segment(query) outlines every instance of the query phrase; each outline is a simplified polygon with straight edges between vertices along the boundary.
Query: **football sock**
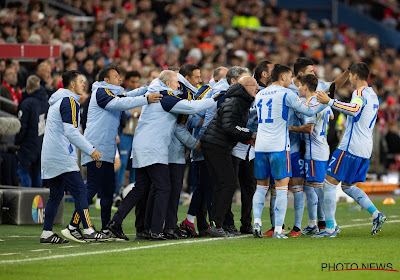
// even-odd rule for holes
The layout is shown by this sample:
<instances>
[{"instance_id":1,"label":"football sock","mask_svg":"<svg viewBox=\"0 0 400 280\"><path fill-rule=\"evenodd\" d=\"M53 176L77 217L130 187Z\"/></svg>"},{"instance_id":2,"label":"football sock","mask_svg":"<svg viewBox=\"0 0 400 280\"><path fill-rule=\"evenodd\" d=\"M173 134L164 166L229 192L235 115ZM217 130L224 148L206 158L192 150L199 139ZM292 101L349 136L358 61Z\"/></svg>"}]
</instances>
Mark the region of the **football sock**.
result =
<instances>
[{"instance_id":1,"label":"football sock","mask_svg":"<svg viewBox=\"0 0 400 280\"><path fill-rule=\"evenodd\" d=\"M270 218L272 227L275 227L275 216L274 211L276 199L276 192L275 188L273 189L271 189L271 193L270 206Z\"/></svg>"},{"instance_id":2,"label":"football sock","mask_svg":"<svg viewBox=\"0 0 400 280\"><path fill-rule=\"evenodd\" d=\"M274 228L274 232L281 233L282 233L282 226L277 226Z\"/></svg>"},{"instance_id":3,"label":"football sock","mask_svg":"<svg viewBox=\"0 0 400 280\"><path fill-rule=\"evenodd\" d=\"M323 203L324 197L323 184L321 183L315 183L314 185L313 183L314 190L318 197L317 211L318 221L325 221L325 214L323 210Z\"/></svg>"},{"instance_id":4,"label":"football sock","mask_svg":"<svg viewBox=\"0 0 400 280\"><path fill-rule=\"evenodd\" d=\"M330 183L326 180L324 180L324 186L323 184L324 192L324 196L323 207L326 219L326 230L329 232L333 232L334 228L335 215L336 209L336 185Z\"/></svg>"},{"instance_id":5,"label":"football sock","mask_svg":"<svg viewBox=\"0 0 400 280\"><path fill-rule=\"evenodd\" d=\"M93 227L88 227L90 228L84 229L84 234L92 234L95 230L94 231Z\"/></svg>"},{"instance_id":6,"label":"football sock","mask_svg":"<svg viewBox=\"0 0 400 280\"><path fill-rule=\"evenodd\" d=\"M281 230L279 231L279 227L282 227L285 218L287 207L287 193L288 187L286 186L282 186L284 187L275 187L276 189L276 195L277 193L274 210L275 220L275 232L283 232Z\"/></svg>"},{"instance_id":7,"label":"football sock","mask_svg":"<svg viewBox=\"0 0 400 280\"><path fill-rule=\"evenodd\" d=\"M195 218L195 216L189 214L187 215L187 219L190 223L194 224Z\"/></svg>"},{"instance_id":8,"label":"football sock","mask_svg":"<svg viewBox=\"0 0 400 280\"><path fill-rule=\"evenodd\" d=\"M262 224L261 219L265 201L265 197L268 190L269 186L267 186L257 185L257 188L255 194L254 192L253 201L253 208L254 224L258 223L261 227Z\"/></svg>"},{"instance_id":9,"label":"football sock","mask_svg":"<svg viewBox=\"0 0 400 280\"><path fill-rule=\"evenodd\" d=\"M312 227L310 224L311 221L313 221L313 226L315 226L316 225L317 213L318 197L313 187L309 186L310 185L305 185L304 188L305 194L306 192L307 202L307 207L309 218L309 226Z\"/></svg>"},{"instance_id":10,"label":"football sock","mask_svg":"<svg viewBox=\"0 0 400 280\"><path fill-rule=\"evenodd\" d=\"M348 195L354 199L358 204L364 208L372 215L373 215L373 218L376 218L379 212L372 202L363 190L354 185L352 186L346 186L342 185L342 190Z\"/></svg>"},{"instance_id":11,"label":"football sock","mask_svg":"<svg viewBox=\"0 0 400 280\"><path fill-rule=\"evenodd\" d=\"M293 197L294 195L294 205L295 217L294 226L298 228L301 228L301 225L304 209L305 204L303 192L303 187L300 185L299 185L297 186L292 187Z\"/></svg>"},{"instance_id":12,"label":"football sock","mask_svg":"<svg viewBox=\"0 0 400 280\"><path fill-rule=\"evenodd\" d=\"M69 223L68 228L69 230L73 230L77 228L77 227L74 226L70 224Z\"/></svg>"},{"instance_id":13,"label":"football sock","mask_svg":"<svg viewBox=\"0 0 400 280\"><path fill-rule=\"evenodd\" d=\"M41 238L48 238L54 234L52 231L43 230L41 236Z\"/></svg>"}]
</instances>

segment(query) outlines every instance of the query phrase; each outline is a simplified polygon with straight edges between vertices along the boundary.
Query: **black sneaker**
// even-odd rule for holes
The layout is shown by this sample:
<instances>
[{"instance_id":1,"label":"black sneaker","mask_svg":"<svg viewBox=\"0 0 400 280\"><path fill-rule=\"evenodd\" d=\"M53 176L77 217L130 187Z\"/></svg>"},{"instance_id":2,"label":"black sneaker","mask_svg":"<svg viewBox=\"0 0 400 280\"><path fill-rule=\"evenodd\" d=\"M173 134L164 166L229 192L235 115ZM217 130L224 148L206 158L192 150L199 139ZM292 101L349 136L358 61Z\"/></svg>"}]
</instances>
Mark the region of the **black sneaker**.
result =
<instances>
[{"instance_id":1,"label":"black sneaker","mask_svg":"<svg viewBox=\"0 0 400 280\"><path fill-rule=\"evenodd\" d=\"M166 235L162 232L160 233L150 233L150 237L149 240L152 241L160 241L167 240L167 239Z\"/></svg>"},{"instance_id":2,"label":"black sneaker","mask_svg":"<svg viewBox=\"0 0 400 280\"><path fill-rule=\"evenodd\" d=\"M120 224L118 224L114 221L110 221L106 226L108 230L118 238L124 240L129 241L129 239L124 233L122 229L122 225Z\"/></svg>"},{"instance_id":3,"label":"black sneaker","mask_svg":"<svg viewBox=\"0 0 400 280\"><path fill-rule=\"evenodd\" d=\"M40 243L43 244L65 244L69 243L69 241L60 237L55 233L54 234L50 236L47 238L40 238Z\"/></svg>"},{"instance_id":4,"label":"black sneaker","mask_svg":"<svg viewBox=\"0 0 400 280\"><path fill-rule=\"evenodd\" d=\"M168 229L164 229L164 235L165 235L167 239L186 239L187 237L187 235L182 231L178 228L172 228Z\"/></svg>"},{"instance_id":5,"label":"black sneaker","mask_svg":"<svg viewBox=\"0 0 400 280\"><path fill-rule=\"evenodd\" d=\"M242 225L240 228L240 232L243 234L253 234L253 227L250 225L246 226Z\"/></svg>"},{"instance_id":6,"label":"black sneaker","mask_svg":"<svg viewBox=\"0 0 400 280\"><path fill-rule=\"evenodd\" d=\"M211 226L208 232L211 238L212 237L232 237L232 235L225 231L224 231L222 227Z\"/></svg>"},{"instance_id":7,"label":"black sneaker","mask_svg":"<svg viewBox=\"0 0 400 280\"><path fill-rule=\"evenodd\" d=\"M178 228L174 228L175 235L176 234L179 238L180 239L184 239L188 238L187 234Z\"/></svg>"},{"instance_id":8,"label":"black sneaker","mask_svg":"<svg viewBox=\"0 0 400 280\"><path fill-rule=\"evenodd\" d=\"M104 232L99 232L95 230L93 233L89 234L87 234L83 233L83 237L85 241L90 242L97 242L97 241L101 242L110 241L111 239L111 238L110 234L102 233Z\"/></svg>"},{"instance_id":9,"label":"black sneaker","mask_svg":"<svg viewBox=\"0 0 400 280\"><path fill-rule=\"evenodd\" d=\"M67 238L76 242L82 243L86 243L86 242L83 237L82 233L79 228L73 229L69 229L68 225L65 229L61 230L62 235Z\"/></svg>"},{"instance_id":10,"label":"black sneaker","mask_svg":"<svg viewBox=\"0 0 400 280\"><path fill-rule=\"evenodd\" d=\"M229 226L224 226L223 229L229 233L234 235L237 236L241 235L241 231L240 233L235 226L236 225L231 225Z\"/></svg>"},{"instance_id":11,"label":"black sneaker","mask_svg":"<svg viewBox=\"0 0 400 280\"><path fill-rule=\"evenodd\" d=\"M137 232L136 235L135 240L148 240L150 237L150 231L149 229L145 229L141 232Z\"/></svg>"},{"instance_id":12,"label":"black sneaker","mask_svg":"<svg viewBox=\"0 0 400 280\"><path fill-rule=\"evenodd\" d=\"M208 237L210 236L208 231L210 230L208 229L203 229L199 230L199 235L197 236L202 237Z\"/></svg>"}]
</instances>

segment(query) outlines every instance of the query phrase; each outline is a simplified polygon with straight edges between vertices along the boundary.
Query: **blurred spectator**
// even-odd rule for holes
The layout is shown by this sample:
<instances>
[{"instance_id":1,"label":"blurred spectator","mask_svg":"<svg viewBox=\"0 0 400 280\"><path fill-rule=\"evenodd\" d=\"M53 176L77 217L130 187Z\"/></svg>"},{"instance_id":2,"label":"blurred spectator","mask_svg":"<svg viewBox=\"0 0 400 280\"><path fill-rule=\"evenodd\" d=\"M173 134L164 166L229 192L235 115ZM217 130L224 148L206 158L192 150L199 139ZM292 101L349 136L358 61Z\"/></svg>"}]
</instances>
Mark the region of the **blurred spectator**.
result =
<instances>
[{"instance_id":1,"label":"blurred spectator","mask_svg":"<svg viewBox=\"0 0 400 280\"><path fill-rule=\"evenodd\" d=\"M391 124L390 123L388 132L385 137L387 143L388 151L389 154L400 154L400 137L398 131L398 126L397 122Z\"/></svg>"},{"instance_id":2,"label":"blurred spectator","mask_svg":"<svg viewBox=\"0 0 400 280\"><path fill-rule=\"evenodd\" d=\"M16 133L20 130L21 126L19 120L16 118L8 118L0 117L0 185L18 186L17 175L17 169L18 167L16 153L16 147L14 144L14 137Z\"/></svg>"},{"instance_id":3,"label":"blurred spectator","mask_svg":"<svg viewBox=\"0 0 400 280\"><path fill-rule=\"evenodd\" d=\"M36 75L40 78L40 82L41 86L46 93L48 99L52 95L55 90L52 84L53 80L51 75L52 71L52 69L50 63L46 61L44 61L39 64L36 71Z\"/></svg>"},{"instance_id":4,"label":"blurred spectator","mask_svg":"<svg viewBox=\"0 0 400 280\"><path fill-rule=\"evenodd\" d=\"M27 187L41 187L42 185L40 170L40 157L46 122L47 113L49 105L48 105L46 92L40 85L40 78L35 75L31 75L27 80L26 89L28 95L26 99L20 104L19 109L18 116L21 123L21 129L15 138L15 145L17 145L18 151L18 173L20 177L22 186Z\"/></svg>"},{"instance_id":5,"label":"blurred spectator","mask_svg":"<svg viewBox=\"0 0 400 280\"><path fill-rule=\"evenodd\" d=\"M400 52L390 47L382 46L376 35L357 33L347 25L334 26L329 20L315 21L308 19L305 11L291 11L278 8L279 1L242 0L154 1L145 0L131 1L102 1L94 0L62 2L82 11L88 16L93 18L93 22L80 22L72 15L51 8L46 8L45 1L37 0L17 3L7 1L7 8L0 0L0 42L37 43L48 43L60 45L62 50L62 58L43 62L36 69L36 64L22 61L18 76L19 87L24 88L26 73L36 72L49 97L58 86L57 75L68 69L80 69L88 80L89 90L99 70L112 61L126 71L137 71L141 74L140 85L146 85L159 75L159 70L174 66L180 66L186 62L197 64L201 68L204 84L208 82L212 70L220 66L243 66L252 71L259 62L267 59L272 62L290 65L300 56L309 57L314 60L314 70L320 80L332 81L354 62L363 61L369 65L371 73L368 81L377 94L381 103L381 111L378 119L384 135L387 129L387 125L382 116L391 116L390 105L385 108L386 100L391 95L397 100L400 95ZM388 26L400 28L399 4L396 0L373 1L345 1L362 12L367 13ZM340 91L339 98L348 96L354 90L349 86L345 86ZM6 69L6 62L0 59L0 73ZM117 20L121 20L121 24L117 24Z\"/></svg>"},{"instance_id":6,"label":"blurred spectator","mask_svg":"<svg viewBox=\"0 0 400 280\"><path fill-rule=\"evenodd\" d=\"M18 110L18 105L22 98L22 94L21 90L17 85L18 80L17 76L17 72L15 68L10 66L5 69L4 75L4 79L0 87L0 96L5 98L15 103L14 106L1 101L0 102L0 109L11 114L16 115Z\"/></svg>"}]
</instances>

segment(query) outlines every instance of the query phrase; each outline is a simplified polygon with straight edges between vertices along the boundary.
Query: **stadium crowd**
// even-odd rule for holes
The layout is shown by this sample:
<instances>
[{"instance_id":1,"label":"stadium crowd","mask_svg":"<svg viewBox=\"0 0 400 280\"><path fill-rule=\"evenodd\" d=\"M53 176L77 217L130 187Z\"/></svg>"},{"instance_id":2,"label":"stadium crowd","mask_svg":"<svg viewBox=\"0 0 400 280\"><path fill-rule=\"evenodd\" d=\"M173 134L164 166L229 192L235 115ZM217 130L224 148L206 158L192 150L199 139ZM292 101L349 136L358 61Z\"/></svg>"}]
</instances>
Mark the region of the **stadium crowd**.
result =
<instances>
[{"instance_id":1,"label":"stadium crowd","mask_svg":"<svg viewBox=\"0 0 400 280\"><path fill-rule=\"evenodd\" d=\"M261 1L193 1L187 0L179 2L151 1L63 1L95 19L86 29L81 28L72 15L48 13L43 1L33 1L26 7L19 2L11 2L0 11L1 34L0 43L48 44L61 44L62 54L61 59L50 59L36 63L20 62L16 60L0 60L0 69L2 76L1 96L13 101L15 106L6 105L0 109L23 119L24 107L36 91L45 92L48 100L59 89L67 86L62 76L66 71L79 70L85 82L85 88L79 101L81 108L81 125L84 131L89 122L88 112L93 90L92 86L99 82L110 81L109 72L100 77L99 73L108 65L117 65L120 78L128 92L150 84L157 78L165 82L172 82L171 77L160 76L163 70L177 71L187 80L186 89L192 93L194 88L219 80L214 71L223 65L232 71L227 75L228 86L240 81L241 75L246 72L254 73L255 67L268 59L267 65L280 64L292 66L299 57L308 57L312 59L313 71L320 80L333 81L354 63L362 61L368 64L370 71L368 82L374 89L385 109L385 102L388 108L380 114L379 122L384 132L387 128L385 120L396 130L398 115L392 112L398 104L400 75L399 70L400 57L394 48L380 46L376 36L357 33L346 26L332 26L328 21L316 22L308 19L305 12L278 9L275 1L265 3ZM3 161L2 170L17 171L24 186L35 186L37 170L32 171L31 179L26 179L26 169L37 166L38 155L33 159L27 157L32 149L28 149L24 158L23 145L31 141L22 124L22 130L15 140L3 138L2 154L14 154L17 149L19 162ZM125 114L126 123L122 122L119 133L119 144L123 169L119 173L116 186L125 185L124 173L131 147L121 148L124 144L131 142L140 112L133 107L119 110L133 109ZM142 224L137 226L138 233L148 234L143 230L151 228L156 235L150 237L157 239L165 238L154 220L158 217L163 220L168 213L157 208L160 203L155 203L159 190L155 189L153 220L142 213L150 213L144 204L139 214L143 219ZM353 91L352 84L348 82L334 94L341 100L349 102ZM103 221L102 230L113 229L120 233L123 217ZM197 235L193 224L194 215L188 213L188 218L181 228L193 235ZM79 209L79 215L74 214L68 231L72 235L80 216L88 218ZM13 176L1 176L3 184L16 184L15 172ZM114 41L114 28L118 18L124 21L118 27L118 40ZM234 220L224 204L225 221ZM43 126L36 124L37 135L43 139ZM246 233L250 231L248 222L242 223L241 232ZM198 68L185 71L180 67L186 65L198 65ZM239 231L229 222L225 227L235 234ZM201 74L194 83L189 81L196 70ZM203 210L208 198L202 196L203 201L196 207ZM170 231L170 235L179 239L180 231ZM26 79L33 74L38 78L28 84ZM94 239L104 238L104 234L96 233ZM35 112L39 120L44 112ZM222 227L223 219L218 222L217 228ZM132 208L140 197L135 197ZM38 98L44 105L48 101ZM102 193L102 199L109 195ZM171 221L176 214L171 213ZM259 85L261 77L256 78ZM217 231L215 235L224 235ZM40 151L40 144L35 145ZM193 113L184 111L176 113Z\"/></svg>"}]
</instances>

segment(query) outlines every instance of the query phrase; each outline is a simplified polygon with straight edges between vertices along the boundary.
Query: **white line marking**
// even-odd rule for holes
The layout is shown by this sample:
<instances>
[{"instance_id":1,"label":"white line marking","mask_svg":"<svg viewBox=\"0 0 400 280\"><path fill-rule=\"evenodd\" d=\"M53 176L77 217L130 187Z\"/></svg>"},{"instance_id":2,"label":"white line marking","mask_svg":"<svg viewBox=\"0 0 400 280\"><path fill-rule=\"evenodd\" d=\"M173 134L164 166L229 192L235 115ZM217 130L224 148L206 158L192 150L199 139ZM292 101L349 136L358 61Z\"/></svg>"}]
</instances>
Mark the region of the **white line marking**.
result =
<instances>
[{"instance_id":1,"label":"white line marking","mask_svg":"<svg viewBox=\"0 0 400 280\"><path fill-rule=\"evenodd\" d=\"M342 225L344 226L339 225L339 226L341 229L344 228L348 228L355 227L364 226L371 225L372 227L372 221L369 223L358 224L350 225ZM399 223L400 221L400 220L390 220L388 221L384 222L386 223Z\"/></svg>"},{"instance_id":2,"label":"white line marking","mask_svg":"<svg viewBox=\"0 0 400 280\"><path fill-rule=\"evenodd\" d=\"M25 236L11 235L13 236L8 236L8 238L31 238L35 237L40 238L40 235L36 236Z\"/></svg>"},{"instance_id":3,"label":"white line marking","mask_svg":"<svg viewBox=\"0 0 400 280\"><path fill-rule=\"evenodd\" d=\"M6 260L0 261L0 264L6 264L22 263L36 261L55 259L63 258L67 258L82 256L102 254L137 250L154 248L171 246L181 244L187 244L207 242L225 240L225 238L206 238L208 239L192 240L182 241L158 244L146 246L115 249L91 252L85 252L72 254L60 255L32 258L28 259L12 260ZM244 235L242 236L227 238L228 239L235 239L243 237L250 237L250 235Z\"/></svg>"},{"instance_id":4,"label":"white line marking","mask_svg":"<svg viewBox=\"0 0 400 280\"><path fill-rule=\"evenodd\" d=\"M30 262L34 261L49 260L54 259L75 257L100 254L113 253L127 251L132 251L144 249L149 249L153 248L164 247L182 244L187 244L207 242L218 241L225 240L225 238L208 238L206 239L181 241L151 245L147 246L135 247L115 249L91 252L85 252L72 254L60 255L32 258L28 259L6 260L0 261L0 265L3 264L10 264ZM347 228L354 227L371 225L372 223L357 224L349 225L343 225L339 228ZM400 223L400 220L389 220L384 223ZM245 237L250 237L250 235L244 235L240 236L231 238L227 238L228 240L233 239ZM51 250L49 249L40 249L43 250ZM92 243L95 244L102 244L100 243ZM34 249L30 251L35 251Z\"/></svg>"},{"instance_id":5,"label":"white line marking","mask_svg":"<svg viewBox=\"0 0 400 280\"><path fill-rule=\"evenodd\" d=\"M0 239L0 242L4 242L4 240Z\"/></svg>"},{"instance_id":6,"label":"white line marking","mask_svg":"<svg viewBox=\"0 0 400 280\"><path fill-rule=\"evenodd\" d=\"M68 246L62 246L57 248L68 248L79 247L75 245L70 245Z\"/></svg>"},{"instance_id":7,"label":"white line marking","mask_svg":"<svg viewBox=\"0 0 400 280\"><path fill-rule=\"evenodd\" d=\"M356 222L365 221L369 219L353 219L351 221Z\"/></svg>"},{"instance_id":8,"label":"white line marking","mask_svg":"<svg viewBox=\"0 0 400 280\"><path fill-rule=\"evenodd\" d=\"M21 254L19 253L2 253L4 254L0 254L0 255L4 256L13 255Z\"/></svg>"},{"instance_id":9,"label":"white line marking","mask_svg":"<svg viewBox=\"0 0 400 280\"><path fill-rule=\"evenodd\" d=\"M391 215L393 216L387 216L390 218L398 218L400 216L396 215Z\"/></svg>"},{"instance_id":10,"label":"white line marking","mask_svg":"<svg viewBox=\"0 0 400 280\"><path fill-rule=\"evenodd\" d=\"M36 252L47 251L51 251L51 249L37 249L35 250L31 250L29 251Z\"/></svg>"}]
</instances>

